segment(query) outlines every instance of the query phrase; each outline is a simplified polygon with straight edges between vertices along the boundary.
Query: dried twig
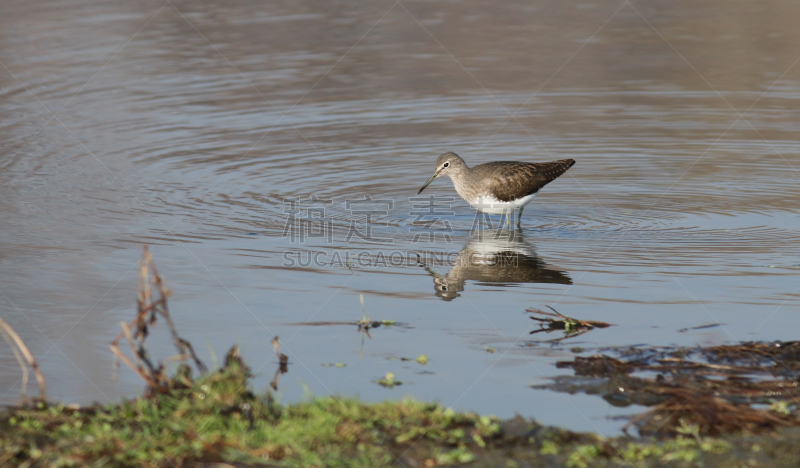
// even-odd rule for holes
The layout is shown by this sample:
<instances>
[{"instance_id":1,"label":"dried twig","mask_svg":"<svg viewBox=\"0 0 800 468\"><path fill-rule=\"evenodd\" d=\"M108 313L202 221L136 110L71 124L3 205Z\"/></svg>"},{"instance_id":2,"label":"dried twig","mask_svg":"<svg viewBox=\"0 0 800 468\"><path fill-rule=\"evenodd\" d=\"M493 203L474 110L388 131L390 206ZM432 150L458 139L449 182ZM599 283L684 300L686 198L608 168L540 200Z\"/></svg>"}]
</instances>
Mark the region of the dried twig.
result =
<instances>
[{"instance_id":1,"label":"dried twig","mask_svg":"<svg viewBox=\"0 0 800 468\"><path fill-rule=\"evenodd\" d=\"M288 357L284 354L279 352L279 340L277 335L272 340L273 349L275 353L279 360L279 366L275 373L272 381L270 385L274 390L278 391L278 378L280 374L285 374L288 370Z\"/></svg>"},{"instance_id":2,"label":"dried twig","mask_svg":"<svg viewBox=\"0 0 800 468\"><path fill-rule=\"evenodd\" d=\"M279 340L278 336L275 336L272 340L271 342L273 346L273 349L281 364L285 366L288 362L288 357L284 354L279 352Z\"/></svg>"},{"instance_id":3,"label":"dried twig","mask_svg":"<svg viewBox=\"0 0 800 468\"><path fill-rule=\"evenodd\" d=\"M581 320L566 316L560 313L550 306L546 306L553 311L552 313L536 309L528 309L526 312L548 316L544 318L532 316L530 318L539 322L541 327L528 333L533 334L542 332L549 333L556 330L563 330L565 336L548 341L548 342L557 343L567 338L572 338L583 334L596 328L604 328L610 326L608 323L599 321Z\"/></svg>"},{"instance_id":4,"label":"dried twig","mask_svg":"<svg viewBox=\"0 0 800 468\"><path fill-rule=\"evenodd\" d=\"M124 355L114 343L111 344L111 349L115 356L124 362L151 386L153 385L147 373L138 358L138 354L134 352L134 356L138 363L135 365L130 361L128 357ZM121 322L122 332L127 339L132 349L135 351L136 346L130 331L130 327L125 322Z\"/></svg>"},{"instance_id":5,"label":"dried twig","mask_svg":"<svg viewBox=\"0 0 800 468\"><path fill-rule=\"evenodd\" d=\"M115 356L142 377L152 391L163 391L172 388L175 384L166 374L164 363L156 365L151 361L144 342L149 334L149 328L155 324L159 316L163 318L169 329L173 343L178 351L178 355L168 359L168 361L185 360L192 359L200 373L207 373L207 368L197 356L190 343L179 336L169 314L167 300L171 293L156 269L148 249L144 245L140 268L136 318L128 324L122 323L122 330L112 342L110 346ZM123 338L127 339L136 362L131 361L119 348L119 344ZM158 298L153 299L153 290L157 294ZM120 366L118 360L115 365Z\"/></svg>"},{"instance_id":6,"label":"dried twig","mask_svg":"<svg viewBox=\"0 0 800 468\"><path fill-rule=\"evenodd\" d=\"M562 329L566 330L583 328L587 329L598 328L605 328L610 326L611 324L605 322L588 320L581 320L566 316L560 313L550 306L546 306L554 312L552 313L536 309L527 309L526 312L554 317L558 317L563 320L558 320L551 318L546 318L530 317L531 319L536 320L545 324L550 328L555 329Z\"/></svg>"},{"instance_id":7,"label":"dried twig","mask_svg":"<svg viewBox=\"0 0 800 468\"><path fill-rule=\"evenodd\" d=\"M44 402L46 399L45 387L43 377L40 371L38 364L20 337L7 322L0 318L0 333L9 345L18 361L23 373L22 389L21 390L23 400L27 398L27 388L29 372L27 367L22 357L34 371L39 387L39 399Z\"/></svg>"}]
</instances>

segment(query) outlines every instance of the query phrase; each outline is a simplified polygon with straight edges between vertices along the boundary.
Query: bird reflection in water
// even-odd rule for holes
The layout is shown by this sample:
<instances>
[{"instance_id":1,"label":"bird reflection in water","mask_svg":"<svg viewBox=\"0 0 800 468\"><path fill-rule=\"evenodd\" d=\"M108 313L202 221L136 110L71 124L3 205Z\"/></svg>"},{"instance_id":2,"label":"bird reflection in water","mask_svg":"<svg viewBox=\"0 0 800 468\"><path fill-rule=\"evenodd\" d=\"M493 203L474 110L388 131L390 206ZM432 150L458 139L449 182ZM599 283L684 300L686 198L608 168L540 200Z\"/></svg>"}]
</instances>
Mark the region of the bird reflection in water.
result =
<instances>
[{"instance_id":1,"label":"bird reflection in water","mask_svg":"<svg viewBox=\"0 0 800 468\"><path fill-rule=\"evenodd\" d=\"M445 275L437 273L426 266L425 267L434 280L435 295L446 301L454 300L464 289L464 285L467 280L478 282L479 284L500 286L523 283L547 283L571 285L572 281L567 273L552 269L536 255L533 245L525 241L520 231L503 229L496 231L479 231L471 237L464 247L457 254L453 265Z\"/></svg>"}]
</instances>

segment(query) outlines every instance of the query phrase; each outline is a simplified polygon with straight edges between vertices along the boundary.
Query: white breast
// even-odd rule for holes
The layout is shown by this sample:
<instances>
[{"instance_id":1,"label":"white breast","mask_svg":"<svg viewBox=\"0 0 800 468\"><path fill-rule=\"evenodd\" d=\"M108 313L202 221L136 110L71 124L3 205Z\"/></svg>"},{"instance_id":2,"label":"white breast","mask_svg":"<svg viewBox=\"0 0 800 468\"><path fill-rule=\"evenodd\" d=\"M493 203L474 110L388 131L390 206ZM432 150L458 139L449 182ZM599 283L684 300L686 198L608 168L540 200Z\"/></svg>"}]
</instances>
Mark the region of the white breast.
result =
<instances>
[{"instance_id":1,"label":"white breast","mask_svg":"<svg viewBox=\"0 0 800 468\"><path fill-rule=\"evenodd\" d=\"M508 202L501 201L491 196L480 196L475 200L469 202L472 207L480 211L491 214L504 214L515 210L529 203L537 193L534 193L518 199Z\"/></svg>"}]
</instances>

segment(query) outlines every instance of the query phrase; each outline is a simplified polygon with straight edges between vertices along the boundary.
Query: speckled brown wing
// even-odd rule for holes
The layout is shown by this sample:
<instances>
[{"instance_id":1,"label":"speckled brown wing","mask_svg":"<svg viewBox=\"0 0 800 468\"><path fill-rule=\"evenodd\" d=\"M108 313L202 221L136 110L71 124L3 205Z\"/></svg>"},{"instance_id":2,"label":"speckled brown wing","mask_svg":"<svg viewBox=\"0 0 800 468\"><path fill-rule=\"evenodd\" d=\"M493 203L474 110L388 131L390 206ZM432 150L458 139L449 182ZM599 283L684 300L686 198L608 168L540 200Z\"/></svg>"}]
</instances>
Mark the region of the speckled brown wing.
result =
<instances>
[{"instance_id":1,"label":"speckled brown wing","mask_svg":"<svg viewBox=\"0 0 800 468\"><path fill-rule=\"evenodd\" d=\"M505 161L491 162L477 166L473 169L490 187L486 186L497 199L504 202L512 201L537 192L543 187L560 176L576 163L573 159L565 159L556 161L541 163L509 162Z\"/></svg>"}]
</instances>

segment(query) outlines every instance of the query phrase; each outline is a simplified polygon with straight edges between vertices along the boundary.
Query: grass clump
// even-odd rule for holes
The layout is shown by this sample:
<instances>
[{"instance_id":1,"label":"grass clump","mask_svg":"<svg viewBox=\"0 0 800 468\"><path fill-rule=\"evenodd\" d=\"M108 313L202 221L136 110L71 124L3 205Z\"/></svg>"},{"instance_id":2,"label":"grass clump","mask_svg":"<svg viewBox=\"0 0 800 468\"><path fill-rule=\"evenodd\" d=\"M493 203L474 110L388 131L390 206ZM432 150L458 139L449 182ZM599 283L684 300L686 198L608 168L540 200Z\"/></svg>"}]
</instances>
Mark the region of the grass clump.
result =
<instances>
[{"instance_id":1,"label":"grass clump","mask_svg":"<svg viewBox=\"0 0 800 468\"><path fill-rule=\"evenodd\" d=\"M659 466L728 466L741 460L748 460L748 466L795 466L800 453L800 431L725 438L702 436L698 427L685 423L677 438L637 440L626 437L610 439L544 426L519 417L504 421L470 413L461 413L433 404L409 400L368 404L342 397L319 397L303 403L278 405L269 392L256 396L249 387L250 372L234 350L227 355L223 369L211 372L182 387L113 405L82 408L38 402L31 406L11 408L0 414L0 466L191 466L220 461L238 466L334 467L451 466L468 464L472 467L525 466L558 466L583 467L606 466L648 467Z\"/></svg>"},{"instance_id":2,"label":"grass clump","mask_svg":"<svg viewBox=\"0 0 800 468\"><path fill-rule=\"evenodd\" d=\"M62 405L39 405L11 409L0 417L0 464L50 466L178 466L195 463L224 461L257 465L269 463L284 466L389 466L398 458L412 456L431 459L436 464L467 461L472 458L471 450L497 433L497 424L492 418L460 413L412 400L367 404L351 399L328 397L291 405L277 405L269 393L257 398L248 388L248 368L232 353L223 369L200 378L189 387L113 405L78 408Z\"/></svg>"}]
</instances>

